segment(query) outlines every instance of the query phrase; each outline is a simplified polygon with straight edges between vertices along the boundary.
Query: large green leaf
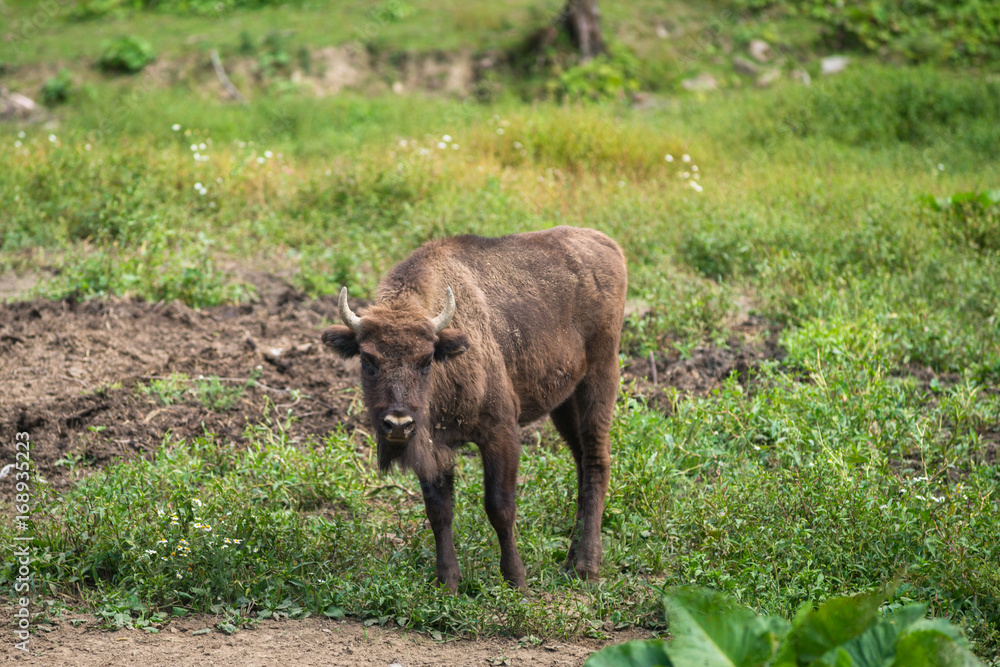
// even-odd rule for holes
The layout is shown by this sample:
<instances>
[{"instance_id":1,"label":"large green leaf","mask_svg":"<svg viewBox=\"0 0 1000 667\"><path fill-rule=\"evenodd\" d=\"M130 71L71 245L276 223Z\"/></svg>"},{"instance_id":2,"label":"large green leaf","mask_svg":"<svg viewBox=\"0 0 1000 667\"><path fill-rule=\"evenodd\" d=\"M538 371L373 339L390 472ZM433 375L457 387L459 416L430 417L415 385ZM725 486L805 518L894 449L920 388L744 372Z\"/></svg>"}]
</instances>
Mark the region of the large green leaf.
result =
<instances>
[{"instance_id":1,"label":"large green leaf","mask_svg":"<svg viewBox=\"0 0 1000 667\"><path fill-rule=\"evenodd\" d=\"M836 655L836 651L849 641L859 637L878 622L877 612L885 597L885 590L879 590L852 596L830 599L815 610L806 605L797 613L790 630L780 648L773 664L777 667L788 665L808 665L821 660L818 664L841 664L844 659ZM826 662L825 657L833 651L836 662Z\"/></svg>"},{"instance_id":2,"label":"large green leaf","mask_svg":"<svg viewBox=\"0 0 1000 667\"><path fill-rule=\"evenodd\" d=\"M679 588L668 593L666 600L671 633L674 639L667 647L667 653L676 667L753 667L767 664L774 654L780 639L788 630L789 624L781 618L759 616L751 610L716 592L704 589Z\"/></svg>"},{"instance_id":3,"label":"large green leaf","mask_svg":"<svg viewBox=\"0 0 1000 667\"><path fill-rule=\"evenodd\" d=\"M662 640L653 640L643 641L639 640L607 647L599 652L595 653L584 663L584 667L672 667L672 664L665 650L666 642Z\"/></svg>"},{"instance_id":4,"label":"large green leaf","mask_svg":"<svg viewBox=\"0 0 1000 667\"><path fill-rule=\"evenodd\" d=\"M982 663L964 646L964 638L959 634L960 643L953 638L958 628L944 622L940 627L926 626L922 629L912 631L901 637L897 643L895 660L890 667L982 667Z\"/></svg>"},{"instance_id":5,"label":"large green leaf","mask_svg":"<svg viewBox=\"0 0 1000 667\"><path fill-rule=\"evenodd\" d=\"M909 605L878 621L859 636L846 642L841 646L827 653L817 662L821 665L839 665L845 655L849 660L846 664L855 667L888 667L893 661L896 655L896 645L898 638L916 623L922 619L926 610L926 605L915 604Z\"/></svg>"}]
</instances>

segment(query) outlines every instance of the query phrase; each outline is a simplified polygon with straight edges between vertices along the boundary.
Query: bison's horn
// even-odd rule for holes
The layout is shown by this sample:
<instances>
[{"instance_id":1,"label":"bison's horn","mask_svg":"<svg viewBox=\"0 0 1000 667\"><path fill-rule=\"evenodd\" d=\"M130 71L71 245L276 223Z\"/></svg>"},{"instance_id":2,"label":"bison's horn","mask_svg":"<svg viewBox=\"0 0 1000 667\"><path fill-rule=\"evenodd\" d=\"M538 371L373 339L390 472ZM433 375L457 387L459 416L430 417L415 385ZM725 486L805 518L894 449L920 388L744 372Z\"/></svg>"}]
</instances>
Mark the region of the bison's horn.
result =
<instances>
[{"instance_id":1,"label":"bison's horn","mask_svg":"<svg viewBox=\"0 0 1000 667\"><path fill-rule=\"evenodd\" d=\"M455 313L456 307L455 298L451 288L447 286L446 291L446 303L442 312L431 320L434 327L434 332L437 333L447 327Z\"/></svg>"},{"instance_id":2,"label":"bison's horn","mask_svg":"<svg viewBox=\"0 0 1000 667\"><path fill-rule=\"evenodd\" d=\"M339 298L339 313L341 318L345 325L357 334L360 334L360 328L361 320L350 308L348 304L348 290L345 285L340 293Z\"/></svg>"}]
</instances>

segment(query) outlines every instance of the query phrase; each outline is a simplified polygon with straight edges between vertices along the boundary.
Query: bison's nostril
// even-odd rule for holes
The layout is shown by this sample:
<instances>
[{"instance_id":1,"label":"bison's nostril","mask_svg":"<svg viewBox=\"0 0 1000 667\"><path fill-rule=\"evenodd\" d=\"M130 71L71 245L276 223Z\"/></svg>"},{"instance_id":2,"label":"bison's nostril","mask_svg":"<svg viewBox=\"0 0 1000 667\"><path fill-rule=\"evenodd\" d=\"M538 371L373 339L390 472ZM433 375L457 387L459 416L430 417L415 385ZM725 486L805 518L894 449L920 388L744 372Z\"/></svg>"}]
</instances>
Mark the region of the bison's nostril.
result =
<instances>
[{"instance_id":1,"label":"bison's nostril","mask_svg":"<svg viewBox=\"0 0 1000 667\"><path fill-rule=\"evenodd\" d=\"M383 427L387 433L404 433L412 426L413 420L411 417L403 415L399 416L390 414L385 416L382 421Z\"/></svg>"}]
</instances>

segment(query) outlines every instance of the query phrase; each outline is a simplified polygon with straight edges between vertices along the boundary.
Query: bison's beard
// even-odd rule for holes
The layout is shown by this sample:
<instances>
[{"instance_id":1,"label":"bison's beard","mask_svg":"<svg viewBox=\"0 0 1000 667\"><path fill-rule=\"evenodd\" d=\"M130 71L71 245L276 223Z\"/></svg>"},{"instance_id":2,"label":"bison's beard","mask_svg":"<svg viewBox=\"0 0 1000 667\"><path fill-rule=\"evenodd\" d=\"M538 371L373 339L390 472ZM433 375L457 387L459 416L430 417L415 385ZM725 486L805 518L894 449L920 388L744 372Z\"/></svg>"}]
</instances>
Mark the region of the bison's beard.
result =
<instances>
[{"instance_id":1,"label":"bison's beard","mask_svg":"<svg viewBox=\"0 0 1000 667\"><path fill-rule=\"evenodd\" d=\"M380 436L378 440L378 463L381 472L387 472L395 462L402 468L413 470L420 480L433 480L438 478L440 474L451 467L452 459L449 447L435 445L425 427L419 425L410 439L405 442L394 442Z\"/></svg>"}]
</instances>

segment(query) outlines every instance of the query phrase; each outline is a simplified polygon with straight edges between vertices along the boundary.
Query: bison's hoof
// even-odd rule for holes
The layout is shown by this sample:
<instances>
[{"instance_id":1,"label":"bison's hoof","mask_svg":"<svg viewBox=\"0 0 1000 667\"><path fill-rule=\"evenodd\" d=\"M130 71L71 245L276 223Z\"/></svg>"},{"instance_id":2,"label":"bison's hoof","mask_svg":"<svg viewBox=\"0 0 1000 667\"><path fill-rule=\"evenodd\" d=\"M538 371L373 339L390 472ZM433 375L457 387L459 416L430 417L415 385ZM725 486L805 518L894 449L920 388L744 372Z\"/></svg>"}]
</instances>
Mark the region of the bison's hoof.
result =
<instances>
[{"instance_id":1,"label":"bison's hoof","mask_svg":"<svg viewBox=\"0 0 1000 667\"><path fill-rule=\"evenodd\" d=\"M574 563L568 560L563 567L567 573L575 573L581 580L594 582L599 581L600 577L597 565L593 566L583 563Z\"/></svg>"}]
</instances>

